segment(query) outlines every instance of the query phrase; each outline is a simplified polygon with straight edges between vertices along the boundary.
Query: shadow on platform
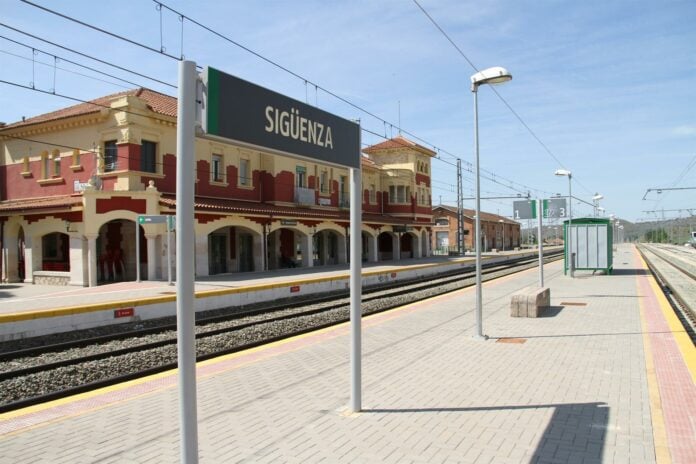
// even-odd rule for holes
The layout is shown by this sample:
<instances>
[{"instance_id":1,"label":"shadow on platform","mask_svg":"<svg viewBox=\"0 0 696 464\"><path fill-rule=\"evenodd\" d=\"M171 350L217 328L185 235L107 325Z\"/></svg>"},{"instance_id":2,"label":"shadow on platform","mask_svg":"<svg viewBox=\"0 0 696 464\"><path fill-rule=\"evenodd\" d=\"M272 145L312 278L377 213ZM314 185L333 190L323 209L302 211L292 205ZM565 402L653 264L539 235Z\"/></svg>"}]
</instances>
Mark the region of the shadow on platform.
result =
<instances>
[{"instance_id":1,"label":"shadow on platform","mask_svg":"<svg viewBox=\"0 0 696 464\"><path fill-rule=\"evenodd\" d=\"M564 308L564 306L549 306L543 311L540 317L544 318L553 317L557 316Z\"/></svg>"},{"instance_id":2,"label":"shadow on platform","mask_svg":"<svg viewBox=\"0 0 696 464\"><path fill-rule=\"evenodd\" d=\"M618 276L633 275L649 275L651 274L649 270L643 269L614 269L612 273L612 275Z\"/></svg>"},{"instance_id":3,"label":"shadow on platform","mask_svg":"<svg viewBox=\"0 0 696 464\"><path fill-rule=\"evenodd\" d=\"M545 429L538 442L530 463L545 462L568 462L601 463L606 439L606 431L608 427L609 408L606 403L596 402L589 403L543 404L500 406L468 407L442 407L420 408L386 409L366 409L361 412L369 414L430 413L457 413L516 410L537 409L553 409L553 413Z\"/></svg>"},{"instance_id":4,"label":"shadow on platform","mask_svg":"<svg viewBox=\"0 0 696 464\"><path fill-rule=\"evenodd\" d=\"M20 285L6 284L2 284L4 285L0 285L0 298L9 298L17 296L12 293L13 292L9 292L6 290L10 290L22 287Z\"/></svg>"}]
</instances>

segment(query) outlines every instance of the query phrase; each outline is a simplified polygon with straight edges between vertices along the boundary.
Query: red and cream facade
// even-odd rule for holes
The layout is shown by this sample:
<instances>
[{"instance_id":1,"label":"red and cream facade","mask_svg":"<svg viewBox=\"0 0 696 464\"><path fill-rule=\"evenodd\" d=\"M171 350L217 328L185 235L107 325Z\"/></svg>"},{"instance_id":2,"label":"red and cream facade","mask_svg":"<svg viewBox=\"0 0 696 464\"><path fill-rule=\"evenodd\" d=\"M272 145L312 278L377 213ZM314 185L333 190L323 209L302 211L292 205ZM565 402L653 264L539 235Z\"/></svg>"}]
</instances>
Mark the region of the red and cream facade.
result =
<instances>
[{"instance_id":1,"label":"red and cream facade","mask_svg":"<svg viewBox=\"0 0 696 464\"><path fill-rule=\"evenodd\" d=\"M3 282L35 282L91 286L106 280L135 280L137 262L143 279L167 279L167 245L165 224L135 224L139 215L176 215L176 98L142 88L106 97L0 127L0 238L3 252L0 264ZM195 178L195 266L197 276L234 272L270 270L288 266L314 266L346 263L349 222L348 170L252 150L239 146L200 139L196 140L196 161L190 172ZM365 149L362 161L363 204L362 237L364 262L430 256L432 221L430 165L433 152L400 136ZM141 237L140 256L136 257L136 229Z\"/></svg>"}]
</instances>

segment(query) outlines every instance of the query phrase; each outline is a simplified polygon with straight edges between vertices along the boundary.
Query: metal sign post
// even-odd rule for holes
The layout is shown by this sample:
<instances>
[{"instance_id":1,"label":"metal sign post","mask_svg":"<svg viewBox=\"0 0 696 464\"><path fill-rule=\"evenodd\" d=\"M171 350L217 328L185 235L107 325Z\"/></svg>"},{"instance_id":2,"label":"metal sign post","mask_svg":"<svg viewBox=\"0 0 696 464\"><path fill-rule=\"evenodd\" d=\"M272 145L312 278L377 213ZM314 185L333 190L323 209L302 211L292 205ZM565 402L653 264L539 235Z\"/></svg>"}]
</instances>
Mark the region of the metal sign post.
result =
<instances>
[{"instance_id":1,"label":"metal sign post","mask_svg":"<svg viewBox=\"0 0 696 464\"><path fill-rule=\"evenodd\" d=\"M566 200L561 198L554 198L552 199L538 199L535 201L530 200L513 202L513 216L515 220L528 219L538 219L538 231L539 271L539 286L544 287L543 258L543 218L561 218L566 217Z\"/></svg>"},{"instance_id":2,"label":"metal sign post","mask_svg":"<svg viewBox=\"0 0 696 464\"><path fill-rule=\"evenodd\" d=\"M136 254L135 258L136 272L136 282L139 283L141 282L140 257L140 226L141 222L140 220L141 216L139 216L135 226L136 244Z\"/></svg>"},{"instance_id":3,"label":"metal sign post","mask_svg":"<svg viewBox=\"0 0 696 464\"><path fill-rule=\"evenodd\" d=\"M194 245L195 241L194 218L194 178L191 174L194 168L195 158L194 146L195 138L196 86L197 77L195 61L180 61L179 66L179 84L177 125L176 182L177 278L176 286L177 328L177 345L179 380L180 453L182 464L196 464L198 460L196 377L195 326L194 294L195 287L194 266Z\"/></svg>"},{"instance_id":4,"label":"metal sign post","mask_svg":"<svg viewBox=\"0 0 696 464\"><path fill-rule=\"evenodd\" d=\"M166 224L167 230L167 250L168 272L168 284L172 286L171 257L171 247L170 232L174 229L175 221L175 216L167 215L140 215L137 217L136 232L136 253L137 257L136 262L136 281L141 282L139 257L140 255L140 241L139 226L145 224Z\"/></svg>"},{"instance_id":5,"label":"metal sign post","mask_svg":"<svg viewBox=\"0 0 696 464\"><path fill-rule=\"evenodd\" d=\"M361 169L350 168L350 191L351 195L350 218L350 313L351 339L350 345L351 359L351 394L350 411L355 412L361 411L361 304L361 264L362 243L360 226L361 222L362 197L361 192Z\"/></svg>"},{"instance_id":6,"label":"metal sign post","mask_svg":"<svg viewBox=\"0 0 696 464\"><path fill-rule=\"evenodd\" d=\"M171 216L167 216L167 263L168 263L167 267L168 285L173 285L172 278L172 271L171 248L171 232L174 228L176 216Z\"/></svg>"},{"instance_id":7,"label":"metal sign post","mask_svg":"<svg viewBox=\"0 0 696 464\"><path fill-rule=\"evenodd\" d=\"M542 224L542 214L538 214L538 246L539 268L539 286L543 288L544 286L544 281L543 258L543 247ZM538 199L537 202L538 206L538 210L543 211L542 203L542 199Z\"/></svg>"}]
</instances>

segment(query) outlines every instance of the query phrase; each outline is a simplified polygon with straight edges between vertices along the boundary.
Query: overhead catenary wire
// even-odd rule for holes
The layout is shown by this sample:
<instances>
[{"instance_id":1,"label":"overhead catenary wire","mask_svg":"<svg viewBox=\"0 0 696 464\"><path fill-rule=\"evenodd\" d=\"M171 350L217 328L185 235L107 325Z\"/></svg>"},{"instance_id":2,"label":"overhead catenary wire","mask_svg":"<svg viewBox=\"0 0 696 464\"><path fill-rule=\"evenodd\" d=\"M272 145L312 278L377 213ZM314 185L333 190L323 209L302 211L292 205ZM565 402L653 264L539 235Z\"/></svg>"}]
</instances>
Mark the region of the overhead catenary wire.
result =
<instances>
[{"instance_id":1,"label":"overhead catenary wire","mask_svg":"<svg viewBox=\"0 0 696 464\"><path fill-rule=\"evenodd\" d=\"M333 92L313 82L224 35L157 0L153 0L160 10L164 8L178 15L180 22L186 20L223 39L301 80L314 86L317 93L319 89L331 96L368 115L380 121L386 126L394 127L394 124L361 107ZM122 36L115 34L93 25L26 0L21 0L25 3L45 11L116 38L138 46L155 53L161 54L175 60L180 60L180 57L165 53L153 47L141 44ZM537 188L533 188L482 169L482 171L490 173L491 177L481 176L487 179L505 187L520 192L532 190L539 193L550 193ZM442 153L455 159L460 159L459 157L439 148L433 144L406 130L397 125L399 131L425 144L433 147L438 154ZM446 161L440 155L434 158L445 163ZM467 163L470 173L472 168L471 163ZM173 84L165 84L175 88ZM515 184L522 188L514 188ZM150 77L142 76L151 79Z\"/></svg>"},{"instance_id":2,"label":"overhead catenary wire","mask_svg":"<svg viewBox=\"0 0 696 464\"><path fill-rule=\"evenodd\" d=\"M4 23L0 22L0 26L1 26L34 39L51 45L83 57L120 70L149 80L170 87L176 90L177 86L161 80L121 66L112 63L65 46L59 44L29 33L8 25ZM98 71L105 75L109 75L102 71ZM83 65L81 66L85 67L87 66ZM110 75L111 77L116 77L111 75Z\"/></svg>"},{"instance_id":3,"label":"overhead catenary wire","mask_svg":"<svg viewBox=\"0 0 696 464\"><path fill-rule=\"evenodd\" d=\"M90 79L124 88L130 88L130 87L112 82L62 67L36 60L34 62L50 67L54 67L59 70L73 74ZM15 43L40 52L55 59L76 65L98 73L103 74L102 72L84 65L74 62L63 57L40 50L5 37L0 34L0 38L8 40ZM4 50L0 50L0 52L19 59L30 61L33 59L23 56ZM139 85L130 81L114 76L108 76L132 86L140 87Z\"/></svg>"},{"instance_id":4,"label":"overhead catenary wire","mask_svg":"<svg viewBox=\"0 0 696 464\"><path fill-rule=\"evenodd\" d=\"M153 0L160 10L164 8L176 14L183 23L184 19L226 41L242 49L264 61L305 82L313 85L315 89L320 90L357 110L393 127L397 127L400 132L416 140L432 147L437 151L445 154L455 159L461 158L444 150L414 134L388 121L339 95L268 58L219 32L157 0ZM110 32L103 29L39 5L27 0L21 1L63 18L77 23L141 47L153 52L162 54L176 60L180 58L157 50L156 48L137 43L132 40ZM524 189L544 192L543 190L527 186L501 176L497 176L506 181L511 185L518 184ZM442 160L439 156L437 159ZM518 189L512 190L523 191ZM498 182L501 185L506 185Z\"/></svg>"},{"instance_id":5,"label":"overhead catenary wire","mask_svg":"<svg viewBox=\"0 0 696 464\"><path fill-rule=\"evenodd\" d=\"M560 160L530 127L519 114L495 88L491 87L491 89L496 95L530 134L541 146L558 164L561 168L565 168L563 164ZM480 71L476 65L470 60L462 50L439 24L420 4L417 0L412 0L416 5L440 32L465 60L471 67L474 71L478 72ZM593 193L578 181L576 175L574 178L578 184L589 193Z\"/></svg>"},{"instance_id":6,"label":"overhead catenary wire","mask_svg":"<svg viewBox=\"0 0 696 464\"><path fill-rule=\"evenodd\" d=\"M181 60L181 58L167 53L164 51L153 48L128 38L104 29L98 27L64 14L27 0L20 0L24 3L53 14L83 26L129 43L136 46L155 52L179 61Z\"/></svg>"}]
</instances>

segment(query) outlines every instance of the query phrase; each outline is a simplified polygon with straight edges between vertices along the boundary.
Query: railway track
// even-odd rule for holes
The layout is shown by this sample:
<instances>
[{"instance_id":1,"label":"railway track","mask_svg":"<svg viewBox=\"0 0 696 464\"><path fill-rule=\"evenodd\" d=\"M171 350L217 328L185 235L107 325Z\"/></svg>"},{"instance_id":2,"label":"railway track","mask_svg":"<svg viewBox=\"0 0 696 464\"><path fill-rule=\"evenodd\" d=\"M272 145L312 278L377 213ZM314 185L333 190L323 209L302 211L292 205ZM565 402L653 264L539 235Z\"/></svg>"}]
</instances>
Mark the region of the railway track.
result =
<instances>
[{"instance_id":1,"label":"railway track","mask_svg":"<svg viewBox=\"0 0 696 464\"><path fill-rule=\"evenodd\" d=\"M175 368L176 364L176 324L167 324L162 326L123 333L24 349L0 354L0 412L8 411ZM332 295L274 307L270 306L198 318L196 330L197 360L200 361L249 348L348 321L349 302L347 291L345 295ZM454 273L436 276L431 279L397 283L363 290L362 315L368 315L473 285L475 274L471 266ZM528 258L506 263L484 266L484 281L537 266L537 258ZM561 252L546 256L546 262L562 258Z\"/></svg>"},{"instance_id":2,"label":"railway track","mask_svg":"<svg viewBox=\"0 0 696 464\"><path fill-rule=\"evenodd\" d=\"M670 247L643 244L638 246L639 251L645 260L651 272L655 277L685 329L689 334L692 342L696 344L696 260L691 260L690 256L685 259L680 252L681 250Z\"/></svg>"}]
</instances>

